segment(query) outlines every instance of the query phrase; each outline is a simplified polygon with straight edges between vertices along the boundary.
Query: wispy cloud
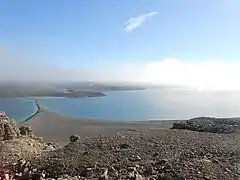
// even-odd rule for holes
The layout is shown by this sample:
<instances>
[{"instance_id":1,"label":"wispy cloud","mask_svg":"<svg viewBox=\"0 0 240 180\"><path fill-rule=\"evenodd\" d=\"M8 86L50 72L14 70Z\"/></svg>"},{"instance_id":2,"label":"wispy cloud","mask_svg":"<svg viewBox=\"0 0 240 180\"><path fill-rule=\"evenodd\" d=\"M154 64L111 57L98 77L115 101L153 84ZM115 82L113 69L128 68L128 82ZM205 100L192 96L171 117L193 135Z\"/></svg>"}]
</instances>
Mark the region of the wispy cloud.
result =
<instances>
[{"instance_id":1,"label":"wispy cloud","mask_svg":"<svg viewBox=\"0 0 240 180\"><path fill-rule=\"evenodd\" d=\"M205 14L208 12L206 11L160 11L162 12L158 12L158 14Z\"/></svg>"},{"instance_id":2,"label":"wispy cloud","mask_svg":"<svg viewBox=\"0 0 240 180\"><path fill-rule=\"evenodd\" d=\"M124 27L125 31L130 32L131 32L135 29L142 25L148 18L157 14L159 12L149 12L151 13L142 14L136 17L133 17L128 20L124 23Z\"/></svg>"}]
</instances>

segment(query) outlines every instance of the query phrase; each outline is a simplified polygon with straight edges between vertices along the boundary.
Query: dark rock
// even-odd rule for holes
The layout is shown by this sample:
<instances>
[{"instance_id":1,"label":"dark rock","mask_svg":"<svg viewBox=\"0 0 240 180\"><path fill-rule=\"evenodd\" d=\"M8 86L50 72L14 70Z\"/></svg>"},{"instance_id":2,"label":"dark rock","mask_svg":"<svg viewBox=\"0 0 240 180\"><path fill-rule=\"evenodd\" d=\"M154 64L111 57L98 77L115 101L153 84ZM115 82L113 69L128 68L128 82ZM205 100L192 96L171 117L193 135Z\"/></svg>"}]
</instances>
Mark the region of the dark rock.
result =
<instances>
[{"instance_id":1,"label":"dark rock","mask_svg":"<svg viewBox=\"0 0 240 180\"><path fill-rule=\"evenodd\" d=\"M174 180L185 180L185 179L182 175L178 174L176 174L172 177L174 177Z\"/></svg>"},{"instance_id":2,"label":"dark rock","mask_svg":"<svg viewBox=\"0 0 240 180\"><path fill-rule=\"evenodd\" d=\"M130 145L129 145L125 143L124 144L120 144L119 147L122 149L126 149L130 148Z\"/></svg>"},{"instance_id":3,"label":"dark rock","mask_svg":"<svg viewBox=\"0 0 240 180\"><path fill-rule=\"evenodd\" d=\"M161 175L158 177L158 180L175 180L173 176L172 177L169 173L165 173Z\"/></svg>"},{"instance_id":4,"label":"dark rock","mask_svg":"<svg viewBox=\"0 0 240 180\"><path fill-rule=\"evenodd\" d=\"M57 143L55 142L47 142L46 145L54 148L54 149L58 149L62 147Z\"/></svg>"},{"instance_id":5,"label":"dark rock","mask_svg":"<svg viewBox=\"0 0 240 180\"><path fill-rule=\"evenodd\" d=\"M157 161L156 164L159 165L165 165L168 161L168 159L161 159Z\"/></svg>"},{"instance_id":6,"label":"dark rock","mask_svg":"<svg viewBox=\"0 0 240 180\"><path fill-rule=\"evenodd\" d=\"M73 142L71 143L75 142L79 142L80 138L81 137L77 135L74 135L70 136L70 142Z\"/></svg>"},{"instance_id":7,"label":"dark rock","mask_svg":"<svg viewBox=\"0 0 240 180\"><path fill-rule=\"evenodd\" d=\"M172 165L170 163L166 163L164 166L164 169L167 170L171 170L172 169Z\"/></svg>"},{"instance_id":8,"label":"dark rock","mask_svg":"<svg viewBox=\"0 0 240 180\"><path fill-rule=\"evenodd\" d=\"M152 166L150 166L146 168L144 172L143 171L144 176L148 176L152 175L154 170Z\"/></svg>"},{"instance_id":9,"label":"dark rock","mask_svg":"<svg viewBox=\"0 0 240 180\"><path fill-rule=\"evenodd\" d=\"M30 126L20 126L19 128L21 136L22 135L26 135L24 136L29 135L27 136L33 135L33 134L32 130Z\"/></svg>"},{"instance_id":10,"label":"dark rock","mask_svg":"<svg viewBox=\"0 0 240 180\"><path fill-rule=\"evenodd\" d=\"M200 117L198 118L190 119L190 120L182 122L177 122L173 123L173 125L172 129L184 129L189 130L202 132L221 133L229 134L230 133L234 133L238 131L238 128L239 124L235 121L230 119L222 118L223 119L219 118L204 117Z\"/></svg>"}]
</instances>

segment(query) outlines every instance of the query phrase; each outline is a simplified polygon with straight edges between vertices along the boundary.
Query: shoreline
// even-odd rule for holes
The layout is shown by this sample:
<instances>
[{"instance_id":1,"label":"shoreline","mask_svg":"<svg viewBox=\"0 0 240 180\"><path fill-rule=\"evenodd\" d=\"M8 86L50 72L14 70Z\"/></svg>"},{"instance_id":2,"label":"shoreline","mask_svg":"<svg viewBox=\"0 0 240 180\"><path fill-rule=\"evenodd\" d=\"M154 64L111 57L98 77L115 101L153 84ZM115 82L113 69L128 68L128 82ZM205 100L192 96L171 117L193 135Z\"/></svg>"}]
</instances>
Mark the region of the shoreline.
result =
<instances>
[{"instance_id":1,"label":"shoreline","mask_svg":"<svg viewBox=\"0 0 240 180\"><path fill-rule=\"evenodd\" d=\"M75 119L87 119L93 121L107 122L124 123L145 123L150 122L167 121L172 121L170 122L179 121L186 121L186 119L180 120L182 119L155 119L137 120L112 120L95 118L81 117L77 117L66 115L61 114L54 111L48 110L44 108L42 108L38 102L39 101L34 98L28 97L24 97L25 99L33 101L34 105L37 107L37 111L28 117L19 124L21 124L26 122L30 120L36 116L43 111L53 113L66 118ZM89 97L87 98L91 98L93 97Z\"/></svg>"},{"instance_id":2,"label":"shoreline","mask_svg":"<svg viewBox=\"0 0 240 180\"><path fill-rule=\"evenodd\" d=\"M51 142L56 142L61 145L66 145L69 141L69 137L73 135L78 135L81 137L92 137L102 135L107 136L111 136L115 135L120 132L128 131L145 130L156 130L171 129L173 122L176 122L176 120L142 121L123 121L125 122L117 121L107 121L99 119L77 118L61 115L54 112L49 111L45 109L41 109L40 111L30 118L26 121L22 122L21 124L30 126L35 134L40 137L43 137L44 140Z\"/></svg>"},{"instance_id":3,"label":"shoreline","mask_svg":"<svg viewBox=\"0 0 240 180\"><path fill-rule=\"evenodd\" d=\"M35 99L33 99L26 97L23 98L33 101L34 104L37 109L37 111L25 119L25 120L20 123L21 124L22 124L30 120L36 116L43 111L43 107L42 109L41 107L37 100Z\"/></svg>"}]
</instances>

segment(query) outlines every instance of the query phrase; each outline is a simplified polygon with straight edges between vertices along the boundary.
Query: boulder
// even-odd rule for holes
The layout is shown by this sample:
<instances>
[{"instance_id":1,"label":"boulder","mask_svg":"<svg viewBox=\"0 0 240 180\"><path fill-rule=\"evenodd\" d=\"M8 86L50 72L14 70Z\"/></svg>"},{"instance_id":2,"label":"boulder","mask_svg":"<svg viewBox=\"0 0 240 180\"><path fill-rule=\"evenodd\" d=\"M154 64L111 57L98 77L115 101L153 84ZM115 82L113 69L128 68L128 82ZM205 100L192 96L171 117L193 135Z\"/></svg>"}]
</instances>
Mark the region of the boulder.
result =
<instances>
[{"instance_id":1,"label":"boulder","mask_svg":"<svg viewBox=\"0 0 240 180\"><path fill-rule=\"evenodd\" d=\"M77 135L73 135L71 136L70 137L70 141L71 143L75 142L79 142L80 138L81 137Z\"/></svg>"},{"instance_id":2,"label":"boulder","mask_svg":"<svg viewBox=\"0 0 240 180\"><path fill-rule=\"evenodd\" d=\"M21 136L22 135L26 135L30 136L33 135L33 132L30 126L20 126L19 128Z\"/></svg>"}]
</instances>

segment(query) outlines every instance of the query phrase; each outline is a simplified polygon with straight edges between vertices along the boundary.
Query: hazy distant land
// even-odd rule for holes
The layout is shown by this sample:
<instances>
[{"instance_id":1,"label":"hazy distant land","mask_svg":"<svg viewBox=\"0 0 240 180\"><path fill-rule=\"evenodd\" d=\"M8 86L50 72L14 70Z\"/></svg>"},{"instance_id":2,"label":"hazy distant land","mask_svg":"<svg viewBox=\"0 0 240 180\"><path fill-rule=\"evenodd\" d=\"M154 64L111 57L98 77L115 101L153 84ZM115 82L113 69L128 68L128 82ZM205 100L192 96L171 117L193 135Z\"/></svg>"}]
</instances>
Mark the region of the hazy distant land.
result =
<instances>
[{"instance_id":1,"label":"hazy distant land","mask_svg":"<svg viewBox=\"0 0 240 180\"><path fill-rule=\"evenodd\" d=\"M85 97L98 97L105 96L107 95L103 92L110 91L119 91L138 90L142 90L146 89L146 87L138 85L128 85L120 84L116 85L106 84L95 83L83 82L75 83L69 82L65 82L63 83L28 83L30 84L24 83L4 83L0 85L0 97L66 97L70 98Z\"/></svg>"}]
</instances>

